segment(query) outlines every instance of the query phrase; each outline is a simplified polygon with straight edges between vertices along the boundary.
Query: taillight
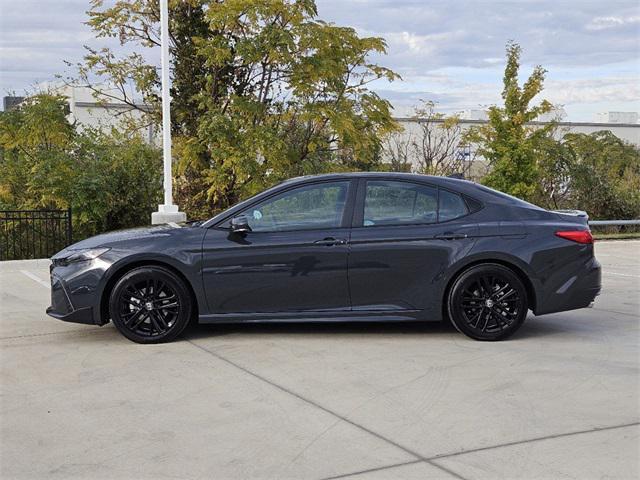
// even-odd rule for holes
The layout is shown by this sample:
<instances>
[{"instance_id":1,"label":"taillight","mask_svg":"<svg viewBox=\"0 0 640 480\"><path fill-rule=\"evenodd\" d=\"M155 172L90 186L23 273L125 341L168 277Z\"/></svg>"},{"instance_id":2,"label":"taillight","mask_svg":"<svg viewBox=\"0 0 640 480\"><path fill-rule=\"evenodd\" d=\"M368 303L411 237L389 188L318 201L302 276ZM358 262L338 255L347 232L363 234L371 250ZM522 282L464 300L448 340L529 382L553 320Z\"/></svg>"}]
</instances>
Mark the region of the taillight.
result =
<instances>
[{"instance_id":1,"label":"taillight","mask_svg":"<svg viewBox=\"0 0 640 480\"><path fill-rule=\"evenodd\" d=\"M588 230L579 230L575 231L561 231L555 232L555 235L562 238L582 244L593 244L593 238L591 232Z\"/></svg>"}]
</instances>

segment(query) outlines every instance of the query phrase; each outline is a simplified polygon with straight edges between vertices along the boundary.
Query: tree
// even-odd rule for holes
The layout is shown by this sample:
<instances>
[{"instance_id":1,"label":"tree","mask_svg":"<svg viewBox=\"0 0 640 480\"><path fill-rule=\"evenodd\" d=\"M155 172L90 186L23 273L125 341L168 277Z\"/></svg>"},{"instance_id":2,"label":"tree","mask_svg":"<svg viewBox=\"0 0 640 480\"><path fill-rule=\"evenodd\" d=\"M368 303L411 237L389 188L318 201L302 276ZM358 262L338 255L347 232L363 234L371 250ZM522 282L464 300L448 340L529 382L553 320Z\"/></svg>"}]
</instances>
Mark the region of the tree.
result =
<instances>
[{"instance_id":1,"label":"tree","mask_svg":"<svg viewBox=\"0 0 640 480\"><path fill-rule=\"evenodd\" d=\"M566 145L561 140L563 132L554 125L547 134L539 138L535 146L534 153L537 160L536 164L538 175L538 191L535 197L530 200L545 208L555 209L564 208L579 208L566 206L569 201L572 171L571 167L572 163L570 155Z\"/></svg>"},{"instance_id":2,"label":"tree","mask_svg":"<svg viewBox=\"0 0 640 480\"><path fill-rule=\"evenodd\" d=\"M0 162L0 204L4 208L46 208L60 206L63 195L63 183L58 182L58 177L67 178L71 173L72 167L69 163L69 149L75 134L74 129L65 116L66 99L60 96L44 94L38 94L23 101L20 107L4 112L0 116L0 148L2 152L2 158ZM42 190L35 188L36 184L40 186L48 185Z\"/></svg>"},{"instance_id":3,"label":"tree","mask_svg":"<svg viewBox=\"0 0 640 480\"><path fill-rule=\"evenodd\" d=\"M386 161L379 166L385 171L400 172L412 172L414 163L412 134L406 131L402 132L395 132L389 135L385 140L383 148L384 156Z\"/></svg>"},{"instance_id":4,"label":"tree","mask_svg":"<svg viewBox=\"0 0 640 480\"><path fill-rule=\"evenodd\" d=\"M640 217L640 148L625 142L608 131L600 131L589 134L571 133L565 135L563 141L568 172L567 193L564 207L583 209L594 219L631 219Z\"/></svg>"},{"instance_id":5,"label":"tree","mask_svg":"<svg viewBox=\"0 0 640 480\"><path fill-rule=\"evenodd\" d=\"M411 171L412 169L424 174L435 175L469 174L475 157L475 152L471 151L463 133L458 116L447 116L436 111L436 104L432 101L422 101L421 105L416 106L409 126L404 131L391 133L385 141L385 158L390 162L384 165L394 171Z\"/></svg>"},{"instance_id":6,"label":"tree","mask_svg":"<svg viewBox=\"0 0 640 480\"><path fill-rule=\"evenodd\" d=\"M492 106L489 110L489 123L470 130L467 140L479 145L478 153L488 161L491 172L482 180L486 185L532 202L540 201L544 196L541 190L539 158L537 154L542 150L542 144L549 139L554 128L553 123L543 126L526 125L552 109L552 105L544 99L538 105L530 106L533 99L542 91L546 70L539 65L535 67L526 82L520 87L518 77L520 65L521 48L516 42L508 42L506 49L507 64L504 72L502 97L504 101L504 107Z\"/></svg>"},{"instance_id":7,"label":"tree","mask_svg":"<svg viewBox=\"0 0 640 480\"><path fill-rule=\"evenodd\" d=\"M107 134L88 128L79 130L68 122L66 115L67 102L63 97L46 94L39 94L25 100L19 108L0 113L0 209L35 209L42 208L65 209L72 206L75 238L79 239L109 230L137 226L148 223L149 216L160 200L161 172L160 150L147 144L141 137L114 131Z\"/></svg>"},{"instance_id":8,"label":"tree","mask_svg":"<svg viewBox=\"0 0 640 480\"><path fill-rule=\"evenodd\" d=\"M352 28L341 27L318 20L314 0L170 0L170 29L173 79L172 94L172 124L177 162L177 200L191 217L203 217L269 185L290 176L334 170L371 169L380 161L381 137L397 127L390 114L389 104L367 88L369 83L380 78L394 80L398 76L390 70L371 62L369 55L386 51L385 41L379 38L360 38ZM108 80L119 89L122 99L134 106L129 93L132 88L140 92L147 104L158 106L158 78L154 67L145 61L142 49L158 46L158 2L153 0L116 1L107 7L102 0L93 0L88 22L98 36L119 38L121 44L134 46L136 52L120 58L108 49L89 51L84 63L79 68L80 78L87 82L94 76Z\"/></svg>"},{"instance_id":9,"label":"tree","mask_svg":"<svg viewBox=\"0 0 640 480\"><path fill-rule=\"evenodd\" d=\"M473 157L468 158L464 155L467 150L467 145L460 125L458 116L447 116L436 111L434 102L427 101L416 107L413 119L418 125L418 133L413 142L413 149L418 161L419 171L426 174L437 175L468 174Z\"/></svg>"}]
</instances>

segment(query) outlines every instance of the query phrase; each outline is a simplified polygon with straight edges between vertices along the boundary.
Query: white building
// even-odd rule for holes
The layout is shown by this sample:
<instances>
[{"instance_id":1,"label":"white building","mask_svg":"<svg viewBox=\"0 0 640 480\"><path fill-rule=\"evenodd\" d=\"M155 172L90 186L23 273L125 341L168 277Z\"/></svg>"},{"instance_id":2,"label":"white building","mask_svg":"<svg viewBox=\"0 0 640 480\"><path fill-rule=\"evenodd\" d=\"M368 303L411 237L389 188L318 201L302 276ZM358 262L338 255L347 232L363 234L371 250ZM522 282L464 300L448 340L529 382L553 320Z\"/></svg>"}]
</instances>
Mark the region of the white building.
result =
<instances>
[{"instance_id":1,"label":"white building","mask_svg":"<svg viewBox=\"0 0 640 480\"><path fill-rule=\"evenodd\" d=\"M45 83L38 86L39 90L65 96L68 100L68 118L71 123L75 123L79 128L88 127L103 129L107 131L114 127L123 128L132 122L142 125L144 129L144 136L149 143L159 145L160 141L157 128L145 118L145 113L150 111L149 107L145 105L139 100L131 100L129 104L120 99L121 93L113 88L105 86L100 87L101 94L97 94L95 90L85 86L77 86ZM21 101L23 97L4 97L4 109L13 108Z\"/></svg>"},{"instance_id":2,"label":"white building","mask_svg":"<svg viewBox=\"0 0 640 480\"><path fill-rule=\"evenodd\" d=\"M469 109L458 112L456 115L462 120L473 120L488 121L488 111L483 109ZM556 107L544 114L540 115L539 120L543 122L558 121L562 121L568 116L563 107Z\"/></svg>"},{"instance_id":3,"label":"white building","mask_svg":"<svg viewBox=\"0 0 640 480\"><path fill-rule=\"evenodd\" d=\"M639 116L637 112L620 112L610 111L596 114L596 122L601 123L629 124L638 124Z\"/></svg>"},{"instance_id":4,"label":"white building","mask_svg":"<svg viewBox=\"0 0 640 480\"><path fill-rule=\"evenodd\" d=\"M460 112L456 115L461 119L464 120L471 120L488 121L488 114L487 110L477 109L468 109Z\"/></svg>"},{"instance_id":5,"label":"white building","mask_svg":"<svg viewBox=\"0 0 640 480\"><path fill-rule=\"evenodd\" d=\"M609 131L619 138L634 145L640 147L640 123L587 122L575 122L559 121L554 123L558 126L556 135L560 137L568 133L580 133L589 134L604 130ZM415 142L421 135L419 123L413 118L395 118L404 127L396 142L398 144ZM466 131L472 127L487 124L487 120L481 119L469 119L461 118L459 122L462 132ZM475 149L472 145L455 154L468 159L473 158L478 162L477 168L482 169L483 165L482 159L474 156ZM412 168L419 168L419 161L417 157L409 154L409 159ZM541 126L548 125L550 121L537 121L527 124L533 126ZM441 124L444 120L431 120L436 126L434 130L437 136L437 125ZM468 116L480 116L480 111L469 111ZM390 162L390 157L385 160ZM390 154L385 151L386 156Z\"/></svg>"}]
</instances>

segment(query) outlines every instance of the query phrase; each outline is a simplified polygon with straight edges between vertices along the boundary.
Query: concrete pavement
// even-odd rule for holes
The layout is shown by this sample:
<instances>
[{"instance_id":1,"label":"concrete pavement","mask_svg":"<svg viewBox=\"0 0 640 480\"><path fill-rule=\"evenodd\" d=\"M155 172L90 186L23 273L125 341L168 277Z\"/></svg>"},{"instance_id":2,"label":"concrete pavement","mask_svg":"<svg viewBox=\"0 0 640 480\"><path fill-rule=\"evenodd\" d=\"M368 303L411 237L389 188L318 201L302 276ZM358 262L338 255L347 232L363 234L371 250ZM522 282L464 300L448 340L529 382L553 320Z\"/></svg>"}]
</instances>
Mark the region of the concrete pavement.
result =
<instances>
[{"instance_id":1,"label":"concrete pavement","mask_svg":"<svg viewBox=\"0 0 640 480\"><path fill-rule=\"evenodd\" d=\"M510 341L495 343L473 342L445 324L266 325L202 326L188 331L180 341L165 345L140 346L123 339L111 325L102 328L61 323L43 314L49 300L47 261L0 262L0 385L2 389L0 427L0 477L5 478L188 478L243 479L247 478L468 479L524 478L629 479L640 476L640 241L597 242L596 255L604 265L604 288L593 309L530 318Z\"/></svg>"}]
</instances>

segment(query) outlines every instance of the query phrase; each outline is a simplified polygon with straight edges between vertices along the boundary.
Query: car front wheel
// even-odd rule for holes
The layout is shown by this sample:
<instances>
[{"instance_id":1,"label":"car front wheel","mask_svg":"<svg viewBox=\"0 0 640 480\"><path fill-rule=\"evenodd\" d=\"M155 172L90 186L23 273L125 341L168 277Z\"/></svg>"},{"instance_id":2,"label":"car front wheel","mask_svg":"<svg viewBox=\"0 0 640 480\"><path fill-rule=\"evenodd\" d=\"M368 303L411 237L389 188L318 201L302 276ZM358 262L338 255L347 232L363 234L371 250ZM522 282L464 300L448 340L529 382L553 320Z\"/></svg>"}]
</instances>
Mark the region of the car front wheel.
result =
<instances>
[{"instance_id":1,"label":"car front wheel","mask_svg":"<svg viewBox=\"0 0 640 480\"><path fill-rule=\"evenodd\" d=\"M519 277L511 270L504 266L496 264L481 264L470 268L461 274L454 282L450 290L447 304L449 317L454 325L459 331L476 340L494 341L505 339L517 331L525 320L528 309L528 303L526 289Z\"/></svg>"},{"instance_id":2,"label":"car front wheel","mask_svg":"<svg viewBox=\"0 0 640 480\"><path fill-rule=\"evenodd\" d=\"M183 331L188 324L191 316L192 306L191 297L187 288L182 280L170 270L156 266L134 268L117 281L110 295L109 307L111 319L118 330L127 338L138 343L161 343L173 340Z\"/></svg>"}]
</instances>

